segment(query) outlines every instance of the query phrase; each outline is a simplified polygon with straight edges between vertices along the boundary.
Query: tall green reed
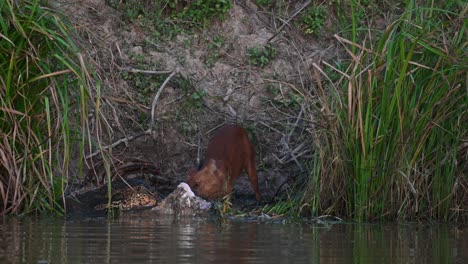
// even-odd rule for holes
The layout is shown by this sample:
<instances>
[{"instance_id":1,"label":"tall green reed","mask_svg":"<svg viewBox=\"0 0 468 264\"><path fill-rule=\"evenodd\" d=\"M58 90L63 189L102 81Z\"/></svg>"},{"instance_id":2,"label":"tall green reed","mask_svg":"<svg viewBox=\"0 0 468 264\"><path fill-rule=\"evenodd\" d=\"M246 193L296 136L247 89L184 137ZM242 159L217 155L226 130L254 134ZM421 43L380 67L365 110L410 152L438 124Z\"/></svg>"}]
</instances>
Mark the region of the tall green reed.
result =
<instances>
[{"instance_id":1,"label":"tall green reed","mask_svg":"<svg viewBox=\"0 0 468 264\"><path fill-rule=\"evenodd\" d=\"M85 138L89 139L89 127L85 126L89 105L93 105L91 98L90 77L75 44L69 34L70 27L60 16L43 6L39 0L19 1L7 0L0 2L0 152L0 214L15 214L34 211L53 211L62 212L61 202L69 177L70 158L76 146L74 142L79 136L83 139L78 149L84 150ZM79 130L80 119L83 131ZM80 151L81 160L83 151Z\"/></svg>"},{"instance_id":2,"label":"tall green reed","mask_svg":"<svg viewBox=\"0 0 468 264\"><path fill-rule=\"evenodd\" d=\"M306 205L312 214L322 213L342 215L360 221L380 219L433 219L444 220L457 219L466 204L466 177L464 170L466 163L459 151L462 145L462 140L467 138L467 99L466 80L467 76L466 45L466 8L454 12L432 6L432 1L420 4L416 1L407 1L405 12L380 34L359 31L353 26L351 40L336 36L349 55L349 64L343 70L333 69L342 76L332 80L323 68L315 66L322 111L318 114L309 113L328 129L315 132L316 142L315 149L320 161L314 161L304 196L297 200L296 211Z\"/></svg>"}]
</instances>

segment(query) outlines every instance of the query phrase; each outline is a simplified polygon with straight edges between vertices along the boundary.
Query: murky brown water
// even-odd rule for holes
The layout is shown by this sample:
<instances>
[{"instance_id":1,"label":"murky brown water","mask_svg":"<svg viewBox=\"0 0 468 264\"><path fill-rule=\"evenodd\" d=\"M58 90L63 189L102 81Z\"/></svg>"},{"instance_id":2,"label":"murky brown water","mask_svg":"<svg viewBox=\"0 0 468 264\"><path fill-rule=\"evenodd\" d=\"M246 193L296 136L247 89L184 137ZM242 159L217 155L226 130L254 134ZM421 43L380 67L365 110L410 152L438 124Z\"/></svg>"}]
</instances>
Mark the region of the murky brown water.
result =
<instances>
[{"instance_id":1,"label":"murky brown water","mask_svg":"<svg viewBox=\"0 0 468 264\"><path fill-rule=\"evenodd\" d=\"M327 227L302 223L274 223L239 221L228 221L224 223L212 219L200 218L177 219L158 216L151 211L124 214L113 221L102 218L79 220L67 220L59 218L0 218L0 263L234 263L238 264L243 263L468 263L468 226L436 225L354 224L338 224Z\"/></svg>"}]
</instances>

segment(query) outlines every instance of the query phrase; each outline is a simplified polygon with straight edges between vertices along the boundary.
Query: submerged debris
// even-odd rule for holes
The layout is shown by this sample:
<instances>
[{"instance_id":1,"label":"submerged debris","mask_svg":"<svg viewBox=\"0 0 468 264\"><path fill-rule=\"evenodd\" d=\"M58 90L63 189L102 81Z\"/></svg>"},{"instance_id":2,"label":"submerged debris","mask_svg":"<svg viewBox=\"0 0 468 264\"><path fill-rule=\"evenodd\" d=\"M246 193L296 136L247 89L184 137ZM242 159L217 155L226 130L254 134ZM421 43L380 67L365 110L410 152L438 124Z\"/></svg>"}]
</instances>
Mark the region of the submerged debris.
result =
<instances>
[{"instance_id":1,"label":"submerged debris","mask_svg":"<svg viewBox=\"0 0 468 264\"><path fill-rule=\"evenodd\" d=\"M212 205L211 203L195 195L190 188L187 183L181 182L175 190L156 207L152 209L165 214L190 215L200 214L206 212L211 209Z\"/></svg>"}]
</instances>

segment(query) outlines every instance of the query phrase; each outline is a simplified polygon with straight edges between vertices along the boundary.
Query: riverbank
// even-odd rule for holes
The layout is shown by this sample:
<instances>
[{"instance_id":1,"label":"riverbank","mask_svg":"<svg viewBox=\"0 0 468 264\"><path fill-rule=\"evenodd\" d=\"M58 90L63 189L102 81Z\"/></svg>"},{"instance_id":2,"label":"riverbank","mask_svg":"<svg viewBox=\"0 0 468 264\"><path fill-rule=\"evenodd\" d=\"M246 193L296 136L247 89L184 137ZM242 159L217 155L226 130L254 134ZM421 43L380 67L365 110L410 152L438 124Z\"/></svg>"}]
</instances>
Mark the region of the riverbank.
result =
<instances>
[{"instance_id":1,"label":"riverbank","mask_svg":"<svg viewBox=\"0 0 468 264\"><path fill-rule=\"evenodd\" d=\"M178 182L185 180L186 173L201 157L214 130L224 123L239 123L246 129L257 153L256 161L261 192L270 204L262 209L268 214L307 216L330 215L360 221L407 220L468 221L467 141L466 44L466 6L459 1L450 1L439 4L411 1L396 5L374 1L325 2L303 1L288 3L269 1L216 1L186 3L168 1L166 5L152 1L77 1L59 0L49 4L32 0L28 6L7 0L2 6L2 48L8 56L1 57L1 94L3 98L0 115L2 161L0 171L2 214L55 211L62 214L61 201L79 188L98 188L113 180L142 170L146 173L162 175ZM249 198L253 195L246 179L241 179L234 191ZM112 186L108 185L108 202L112 196Z\"/></svg>"}]
</instances>

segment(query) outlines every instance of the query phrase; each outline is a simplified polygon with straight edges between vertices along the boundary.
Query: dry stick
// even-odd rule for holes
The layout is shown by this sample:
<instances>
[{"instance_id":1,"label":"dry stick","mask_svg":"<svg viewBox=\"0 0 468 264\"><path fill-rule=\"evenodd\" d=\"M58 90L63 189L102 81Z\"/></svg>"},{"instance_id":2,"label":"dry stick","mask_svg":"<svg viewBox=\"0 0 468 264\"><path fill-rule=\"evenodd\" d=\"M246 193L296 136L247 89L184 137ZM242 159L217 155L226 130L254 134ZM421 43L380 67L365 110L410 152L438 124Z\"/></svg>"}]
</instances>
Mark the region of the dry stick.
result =
<instances>
[{"instance_id":1,"label":"dry stick","mask_svg":"<svg viewBox=\"0 0 468 264\"><path fill-rule=\"evenodd\" d=\"M348 80L350 77L350 76L344 72L341 71L327 62L323 60L321 62L327 66L331 68L335 71L339 73L343 76L345 76ZM316 67L315 65L314 67Z\"/></svg>"},{"instance_id":2,"label":"dry stick","mask_svg":"<svg viewBox=\"0 0 468 264\"><path fill-rule=\"evenodd\" d=\"M224 122L220 124L207 131L204 135L207 135L213 131L226 124L226 122Z\"/></svg>"},{"instance_id":3,"label":"dry stick","mask_svg":"<svg viewBox=\"0 0 468 264\"><path fill-rule=\"evenodd\" d=\"M334 34L334 36L339 42L343 44L344 43L349 44L356 47L360 49L368 52L372 54L376 54L375 52L363 46L353 42L344 38L339 36L338 34ZM349 53L352 54L352 53L353 52ZM343 46L345 47L344 44Z\"/></svg>"},{"instance_id":4,"label":"dry stick","mask_svg":"<svg viewBox=\"0 0 468 264\"><path fill-rule=\"evenodd\" d=\"M121 71L122 70L134 73L154 74L165 74L174 73L171 71L162 71L144 70L138 69L126 67L121 67Z\"/></svg>"},{"instance_id":5,"label":"dry stick","mask_svg":"<svg viewBox=\"0 0 468 264\"><path fill-rule=\"evenodd\" d=\"M300 169L302 172L303 170L303 169L301 165L297 159L296 155L294 154L295 150L292 150L289 145L291 136L294 130L297 126L302 115L303 111L303 106L301 106L301 110L298 116L297 117L296 121L287 138L287 142L283 141L283 145L284 144L286 148L290 153L289 153L292 158L296 163Z\"/></svg>"},{"instance_id":6,"label":"dry stick","mask_svg":"<svg viewBox=\"0 0 468 264\"><path fill-rule=\"evenodd\" d=\"M151 135L152 133L152 128L154 121L154 112L156 105L158 99L162 91L169 81L175 74L179 72L178 68L176 70L171 73L171 74L165 81L161 86L156 95L153 101L152 105L151 118L150 129L149 129L145 131L129 137L122 138L115 142L110 145L105 146L91 154L86 156L85 158L88 159L93 157L99 154L102 150L106 150L108 149L116 146L123 143L128 143L128 142L144 135ZM126 68L122 68L123 70L127 70L134 73L139 72L139 73L156 74L162 74L171 72L169 71L150 71L134 69Z\"/></svg>"},{"instance_id":7,"label":"dry stick","mask_svg":"<svg viewBox=\"0 0 468 264\"><path fill-rule=\"evenodd\" d=\"M102 150L106 150L110 148L114 147L123 143L128 143L128 142L144 135L152 134L150 130L146 130L146 131L139 133L135 135L119 139L119 140L115 142L110 145L104 146L100 149L91 154L86 156L85 158L88 159L93 157L99 154Z\"/></svg>"},{"instance_id":8,"label":"dry stick","mask_svg":"<svg viewBox=\"0 0 468 264\"><path fill-rule=\"evenodd\" d=\"M282 132L277 129L270 126L264 122L263 121L259 121L259 124L261 124L270 129L278 133L278 134L282 134Z\"/></svg>"},{"instance_id":9,"label":"dry stick","mask_svg":"<svg viewBox=\"0 0 468 264\"><path fill-rule=\"evenodd\" d=\"M289 22L293 19L304 9L311 3L311 0L310 0L307 2L292 15L287 21L282 24L273 36L268 39L267 44L277 36L285 26L289 24Z\"/></svg>"},{"instance_id":10,"label":"dry stick","mask_svg":"<svg viewBox=\"0 0 468 264\"><path fill-rule=\"evenodd\" d=\"M158 100L162 92L162 91L167 84L174 75L179 72L179 70L178 68L170 74L166 79L159 89L153 100L152 105L151 114L151 118L149 131L151 132L154 124L154 114L157 103Z\"/></svg>"},{"instance_id":11,"label":"dry stick","mask_svg":"<svg viewBox=\"0 0 468 264\"><path fill-rule=\"evenodd\" d=\"M405 175L401 170L397 171L405 178L409 186L411 191L413 194L417 194L417 192L413 184L407 176L408 175Z\"/></svg>"},{"instance_id":12,"label":"dry stick","mask_svg":"<svg viewBox=\"0 0 468 264\"><path fill-rule=\"evenodd\" d=\"M297 117L293 127L292 128L288 136L288 140L287 140L289 144L292 135L299 122L299 121L301 118L304 111L304 107L305 106L301 105L301 109L300 112Z\"/></svg>"},{"instance_id":13,"label":"dry stick","mask_svg":"<svg viewBox=\"0 0 468 264\"><path fill-rule=\"evenodd\" d=\"M335 85L329 76L315 63L313 63L312 66L319 72L330 82L334 89L337 95L338 94L339 94L338 88ZM316 80L317 78L317 83L321 92L323 98L325 98L325 93L321 83L319 79L319 76L317 72L315 75ZM340 105L343 105L343 101L342 103L340 96L339 98L338 96ZM331 115L329 110L327 106L327 115Z\"/></svg>"}]
</instances>

